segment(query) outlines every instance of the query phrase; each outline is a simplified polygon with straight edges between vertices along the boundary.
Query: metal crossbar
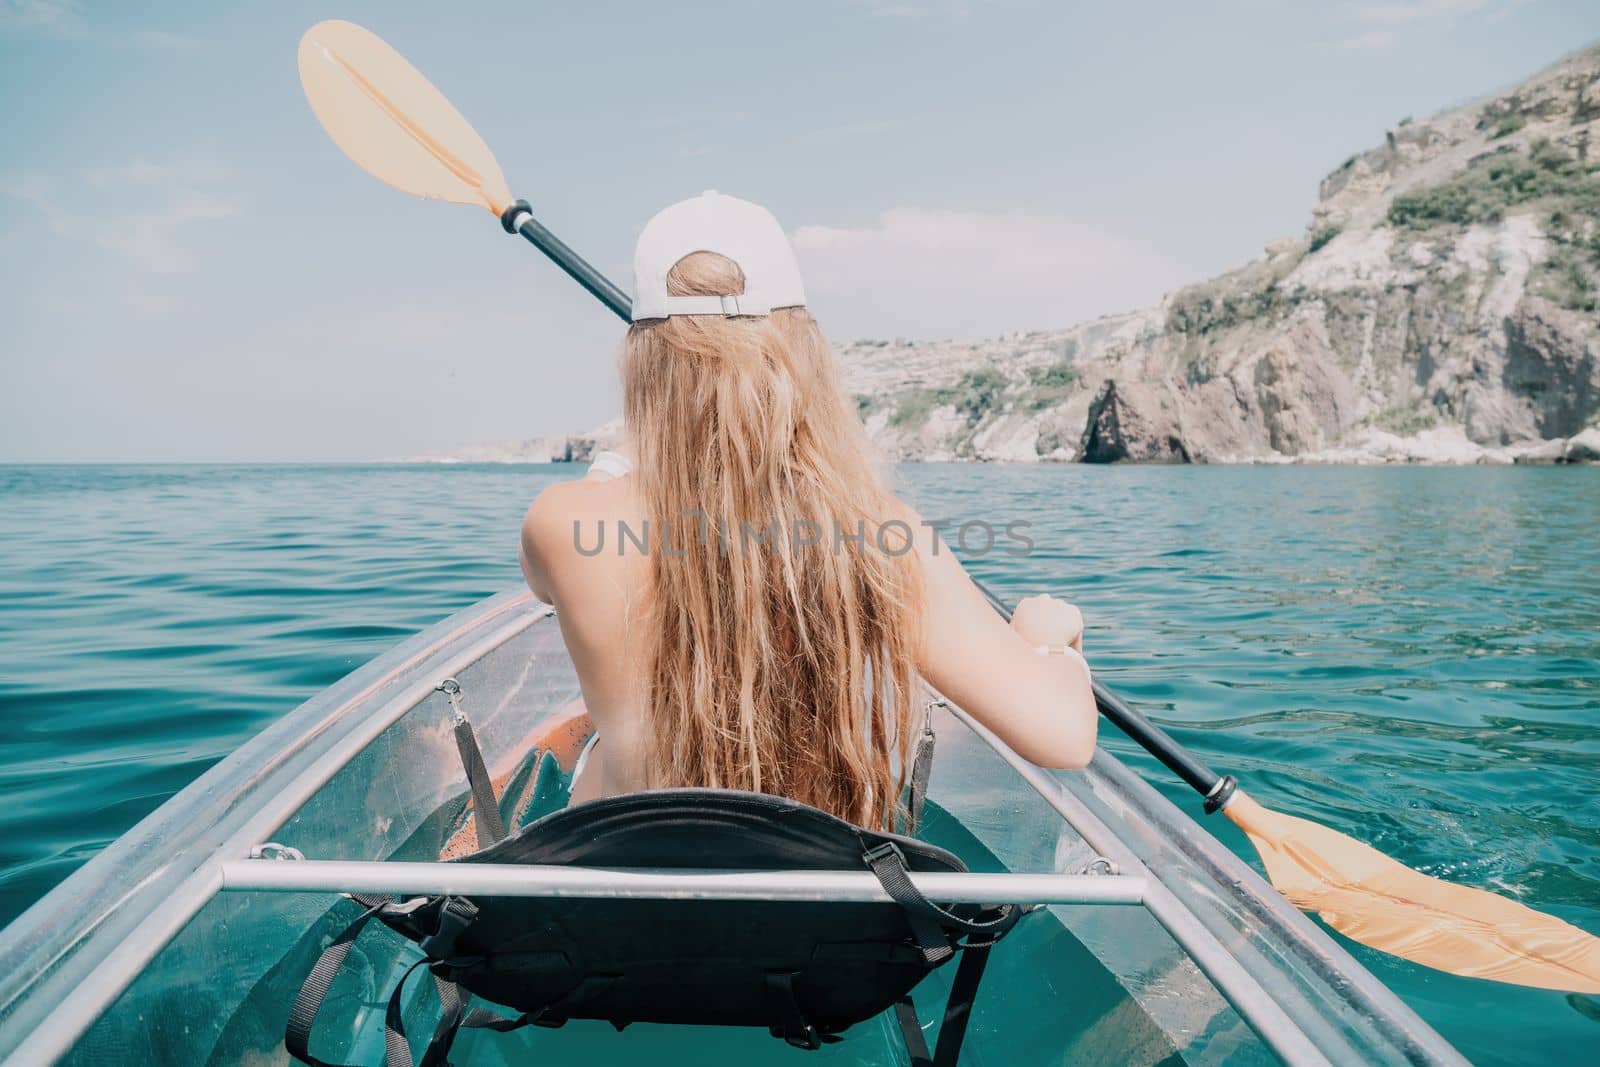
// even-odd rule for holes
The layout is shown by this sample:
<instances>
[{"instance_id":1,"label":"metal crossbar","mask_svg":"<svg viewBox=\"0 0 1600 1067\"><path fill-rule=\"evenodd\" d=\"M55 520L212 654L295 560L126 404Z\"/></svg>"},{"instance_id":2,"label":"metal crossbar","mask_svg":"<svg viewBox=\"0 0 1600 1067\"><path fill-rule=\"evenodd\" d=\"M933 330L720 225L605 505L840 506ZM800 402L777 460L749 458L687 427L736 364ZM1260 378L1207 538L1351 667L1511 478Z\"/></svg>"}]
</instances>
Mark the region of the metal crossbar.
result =
<instances>
[{"instance_id":1,"label":"metal crossbar","mask_svg":"<svg viewBox=\"0 0 1600 1067\"><path fill-rule=\"evenodd\" d=\"M892 902L875 875L867 871L761 870L689 870L650 868L595 868L475 863L383 862L251 859L221 863L222 890L239 891L383 893L630 899ZM913 885L931 900L974 904L1142 904L1148 887L1144 876L937 872L911 874Z\"/></svg>"}]
</instances>

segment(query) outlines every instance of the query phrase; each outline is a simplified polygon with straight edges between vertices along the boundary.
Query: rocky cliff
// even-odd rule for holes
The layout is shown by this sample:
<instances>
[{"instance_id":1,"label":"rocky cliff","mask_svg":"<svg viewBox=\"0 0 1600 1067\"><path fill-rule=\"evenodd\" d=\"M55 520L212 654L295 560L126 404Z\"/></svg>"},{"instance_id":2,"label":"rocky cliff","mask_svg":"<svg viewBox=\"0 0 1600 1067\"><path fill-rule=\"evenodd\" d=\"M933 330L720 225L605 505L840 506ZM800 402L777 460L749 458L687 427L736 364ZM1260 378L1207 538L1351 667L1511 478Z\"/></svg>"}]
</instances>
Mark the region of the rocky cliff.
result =
<instances>
[{"instance_id":1,"label":"rocky cliff","mask_svg":"<svg viewBox=\"0 0 1600 1067\"><path fill-rule=\"evenodd\" d=\"M1390 130L1383 143L1344 162L1324 180L1305 235L1269 244L1260 258L1230 273L1170 294L1157 306L1056 331L972 344L861 341L841 348L841 361L870 431L886 452L903 459L1207 462L1310 460L1562 461L1600 458L1600 136L1600 48L1590 48L1493 98Z\"/></svg>"},{"instance_id":2,"label":"rocky cliff","mask_svg":"<svg viewBox=\"0 0 1600 1067\"><path fill-rule=\"evenodd\" d=\"M838 350L846 379L874 439L889 456L905 460L1216 462L1580 462L1600 459L1600 46L1565 58L1509 92L1389 131L1380 145L1348 159L1325 178L1304 235L1269 243L1261 257L1227 274L1169 294L1159 305L1058 330L978 343L853 342ZM448 459L581 460L616 437L615 422L594 432L456 452Z\"/></svg>"}]
</instances>

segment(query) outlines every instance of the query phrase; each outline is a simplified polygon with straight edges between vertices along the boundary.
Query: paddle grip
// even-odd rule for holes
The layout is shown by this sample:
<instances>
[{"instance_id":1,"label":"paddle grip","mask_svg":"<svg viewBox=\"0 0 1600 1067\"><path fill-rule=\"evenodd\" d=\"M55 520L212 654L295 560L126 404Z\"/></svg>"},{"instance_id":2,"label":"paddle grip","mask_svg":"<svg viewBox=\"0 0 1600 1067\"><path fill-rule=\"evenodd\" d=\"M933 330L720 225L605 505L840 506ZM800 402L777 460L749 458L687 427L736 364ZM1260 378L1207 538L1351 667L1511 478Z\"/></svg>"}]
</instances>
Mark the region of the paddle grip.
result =
<instances>
[{"instance_id":1,"label":"paddle grip","mask_svg":"<svg viewBox=\"0 0 1600 1067\"><path fill-rule=\"evenodd\" d=\"M517 200L501 216L502 226L509 232L519 233L613 312L626 322L631 321L631 298L533 217L529 203L524 200Z\"/></svg>"}]
</instances>

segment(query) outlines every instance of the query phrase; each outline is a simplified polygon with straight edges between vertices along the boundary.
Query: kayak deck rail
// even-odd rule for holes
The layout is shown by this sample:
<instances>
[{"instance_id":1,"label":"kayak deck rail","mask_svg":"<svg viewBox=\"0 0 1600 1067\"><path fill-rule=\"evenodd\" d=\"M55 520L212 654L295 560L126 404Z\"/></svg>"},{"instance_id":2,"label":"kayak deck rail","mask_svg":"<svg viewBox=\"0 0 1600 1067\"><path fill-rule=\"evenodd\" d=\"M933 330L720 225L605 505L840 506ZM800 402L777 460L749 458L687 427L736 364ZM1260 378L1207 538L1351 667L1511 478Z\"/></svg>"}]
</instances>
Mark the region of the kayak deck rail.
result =
<instances>
[{"instance_id":1,"label":"kayak deck rail","mask_svg":"<svg viewBox=\"0 0 1600 1067\"><path fill-rule=\"evenodd\" d=\"M767 870L689 870L650 868L601 868L475 863L245 859L221 864L222 889L237 891L458 894L533 897L680 900L749 900L807 902L894 902L875 875L867 871ZM1029 904L1142 905L1149 886L1144 877L1106 874L976 873L913 873L909 876L914 886L929 899L976 904Z\"/></svg>"}]
</instances>

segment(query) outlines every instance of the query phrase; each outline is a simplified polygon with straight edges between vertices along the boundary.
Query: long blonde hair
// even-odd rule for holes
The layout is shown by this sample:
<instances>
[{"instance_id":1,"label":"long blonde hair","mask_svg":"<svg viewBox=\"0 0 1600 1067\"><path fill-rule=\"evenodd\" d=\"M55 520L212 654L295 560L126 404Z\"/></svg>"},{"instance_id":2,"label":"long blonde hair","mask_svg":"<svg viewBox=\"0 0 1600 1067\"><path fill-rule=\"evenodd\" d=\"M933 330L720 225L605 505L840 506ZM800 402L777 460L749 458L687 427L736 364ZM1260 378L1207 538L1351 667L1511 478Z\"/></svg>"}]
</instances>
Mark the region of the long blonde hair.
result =
<instances>
[{"instance_id":1,"label":"long blonde hair","mask_svg":"<svg viewBox=\"0 0 1600 1067\"><path fill-rule=\"evenodd\" d=\"M681 316L635 323L627 334L621 359L625 418L635 455L637 488L651 528L650 577L639 643L645 695L645 779L651 786L720 786L788 796L868 827L890 827L896 819L913 728L922 594L909 528L881 525L896 518L893 499L877 474L858 415L841 390L828 344L805 308L788 308L761 317ZM744 292L744 276L730 259L701 251L681 259L667 279L673 295L735 295Z\"/></svg>"}]
</instances>

